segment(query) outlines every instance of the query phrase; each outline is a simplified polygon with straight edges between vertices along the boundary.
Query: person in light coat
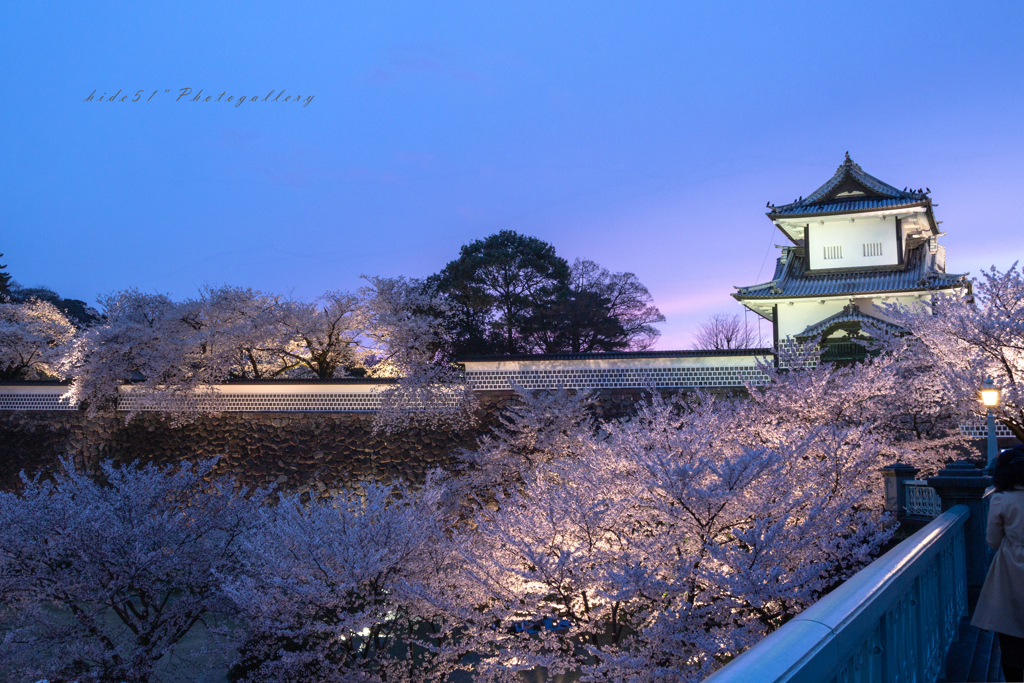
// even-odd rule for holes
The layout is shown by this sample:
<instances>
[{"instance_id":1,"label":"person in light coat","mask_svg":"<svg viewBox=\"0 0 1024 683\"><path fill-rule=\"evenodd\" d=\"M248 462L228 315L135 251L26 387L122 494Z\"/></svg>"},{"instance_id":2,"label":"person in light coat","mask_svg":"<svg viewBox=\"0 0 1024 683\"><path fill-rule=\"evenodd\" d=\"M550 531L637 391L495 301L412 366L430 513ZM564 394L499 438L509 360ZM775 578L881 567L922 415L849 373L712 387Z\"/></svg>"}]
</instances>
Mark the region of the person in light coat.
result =
<instances>
[{"instance_id":1,"label":"person in light coat","mask_svg":"<svg viewBox=\"0 0 1024 683\"><path fill-rule=\"evenodd\" d=\"M992 473L996 493L991 498L988 516L986 541L996 551L980 595L972 621L974 627L997 632L999 639L1002 665L1006 682L1024 682L1024 445L1003 452L999 455Z\"/></svg>"}]
</instances>

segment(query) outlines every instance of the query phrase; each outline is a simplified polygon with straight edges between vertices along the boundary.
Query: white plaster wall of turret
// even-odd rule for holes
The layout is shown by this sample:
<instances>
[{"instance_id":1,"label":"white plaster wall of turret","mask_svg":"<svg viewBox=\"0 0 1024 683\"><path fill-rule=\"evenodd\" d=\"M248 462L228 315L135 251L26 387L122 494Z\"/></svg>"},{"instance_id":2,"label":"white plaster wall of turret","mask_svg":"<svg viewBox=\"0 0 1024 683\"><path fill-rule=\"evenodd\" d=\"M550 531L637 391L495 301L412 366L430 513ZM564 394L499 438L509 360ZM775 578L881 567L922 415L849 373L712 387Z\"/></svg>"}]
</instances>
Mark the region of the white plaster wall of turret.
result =
<instances>
[{"instance_id":1,"label":"white plaster wall of turret","mask_svg":"<svg viewBox=\"0 0 1024 683\"><path fill-rule=\"evenodd\" d=\"M896 216L838 217L810 222L806 232L809 236L809 265L812 270L825 269L898 265L899 261L899 252L903 250L903 243L897 244Z\"/></svg>"},{"instance_id":2,"label":"white plaster wall of turret","mask_svg":"<svg viewBox=\"0 0 1024 683\"><path fill-rule=\"evenodd\" d=\"M895 265L899 263L899 252L920 243L932 235L927 209L922 206L913 208L815 218L781 219L774 221L777 227L798 245L806 246L807 231L810 231L809 268L814 269L850 268ZM841 247L841 257L825 259L825 247ZM897 218L901 222L902 240L897 248ZM881 244L881 255L863 246Z\"/></svg>"}]
</instances>

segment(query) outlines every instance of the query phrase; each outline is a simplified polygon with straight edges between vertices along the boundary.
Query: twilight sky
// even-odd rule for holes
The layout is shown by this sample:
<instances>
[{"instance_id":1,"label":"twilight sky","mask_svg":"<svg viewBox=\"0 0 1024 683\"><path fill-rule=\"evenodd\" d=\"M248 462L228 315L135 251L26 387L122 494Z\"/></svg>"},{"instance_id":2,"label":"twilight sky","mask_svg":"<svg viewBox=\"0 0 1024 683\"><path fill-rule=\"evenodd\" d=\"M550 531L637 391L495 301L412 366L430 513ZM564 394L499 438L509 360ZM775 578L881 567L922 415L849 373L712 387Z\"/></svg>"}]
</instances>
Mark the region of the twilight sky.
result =
<instances>
[{"instance_id":1,"label":"twilight sky","mask_svg":"<svg viewBox=\"0 0 1024 683\"><path fill-rule=\"evenodd\" d=\"M1024 220L1017 205L1024 177L1024 3L948 2L767 3L677 2L482 3L83 3L7 2L0 7L0 260L23 286L48 285L64 296L95 302L96 295L131 286L184 298L202 284L232 283L309 298L329 289L355 289L360 274L427 276L455 257L461 244L507 228L547 240L569 261L578 256L639 275L668 319L657 349L689 348L693 328L711 312L741 310L729 296L733 286L768 280L781 237L764 215L766 201L784 203L808 194L831 176L847 151L869 173L895 186L930 187L945 231L949 271L971 271L1024 258Z\"/></svg>"}]
</instances>

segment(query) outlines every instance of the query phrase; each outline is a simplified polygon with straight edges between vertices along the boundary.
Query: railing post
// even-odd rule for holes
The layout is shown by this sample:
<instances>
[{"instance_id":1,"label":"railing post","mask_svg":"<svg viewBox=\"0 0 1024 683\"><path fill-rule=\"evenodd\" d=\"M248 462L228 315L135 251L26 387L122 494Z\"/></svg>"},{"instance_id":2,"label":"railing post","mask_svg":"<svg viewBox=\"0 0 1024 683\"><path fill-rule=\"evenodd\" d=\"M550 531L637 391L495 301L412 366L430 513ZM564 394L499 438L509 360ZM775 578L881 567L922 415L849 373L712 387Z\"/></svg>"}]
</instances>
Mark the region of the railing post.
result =
<instances>
[{"instance_id":1,"label":"railing post","mask_svg":"<svg viewBox=\"0 0 1024 683\"><path fill-rule=\"evenodd\" d=\"M901 462L897 462L879 470L884 477L885 509L896 514L897 518L906 517L906 497L904 481L913 479L920 470Z\"/></svg>"},{"instance_id":2,"label":"railing post","mask_svg":"<svg viewBox=\"0 0 1024 683\"><path fill-rule=\"evenodd\" d=\"M992 478L967 461L957 461L949 465L935 476L927 479L928 485L935 489L941 501L941 508L943 512L955 505L966 505L971 513L964 526L964 542L968 609L973 610L987 573L991 557L985 540L989 500L991 495Z\"/></svg>"}]
</instances>

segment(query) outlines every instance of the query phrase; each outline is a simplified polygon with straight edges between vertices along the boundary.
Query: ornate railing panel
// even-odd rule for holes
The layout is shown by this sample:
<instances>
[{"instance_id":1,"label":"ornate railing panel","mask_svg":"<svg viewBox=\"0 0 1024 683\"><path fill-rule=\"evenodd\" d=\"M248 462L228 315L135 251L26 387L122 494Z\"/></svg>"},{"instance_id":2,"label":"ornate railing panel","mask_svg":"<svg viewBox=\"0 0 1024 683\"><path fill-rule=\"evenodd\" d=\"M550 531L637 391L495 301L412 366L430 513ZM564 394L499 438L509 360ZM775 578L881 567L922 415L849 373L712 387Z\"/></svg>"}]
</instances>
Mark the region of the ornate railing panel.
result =
<instances>
[{"instance_id":1,"label":"ornate railing panel","mask_svg":"<svg viewBox=\"0 0 1024 683\"><path fill-rule=\"evenodd\" d=\"M941 500L933 488L929 487L925 481L917 480L907 480L903 482L905 487L905 511L907 515L932 519L941 514Z\"/></svg>"},{"instance_id":2,"label":"ornate railing panel","mask_svg":"<svg viewBox=\"0 0 1024 683\"><path fill-rule=\"evenodd\" d=\"M707 679L707 683L782 683L892 683L936 681L941 674L947 649L956 637L959 618L965 613L967 605L964 545L964 524L970 513L966 506L956 505L764 639Z\"/></svg>"}]
</instances>

